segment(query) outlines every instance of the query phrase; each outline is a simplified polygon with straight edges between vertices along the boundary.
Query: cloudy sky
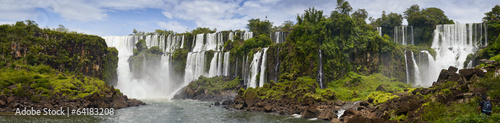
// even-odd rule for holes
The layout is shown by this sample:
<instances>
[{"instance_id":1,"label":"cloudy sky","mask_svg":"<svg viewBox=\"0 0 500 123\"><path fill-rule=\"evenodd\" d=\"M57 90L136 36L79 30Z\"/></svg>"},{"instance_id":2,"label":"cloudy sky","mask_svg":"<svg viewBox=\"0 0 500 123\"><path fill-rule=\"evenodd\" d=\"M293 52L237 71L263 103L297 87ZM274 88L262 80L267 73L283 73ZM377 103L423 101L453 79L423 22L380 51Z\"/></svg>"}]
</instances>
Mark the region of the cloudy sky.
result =
<instances>
[{"instance_id":1,"label":"cloudy sky","mask_svg":"<svg viewBox=\"0 0 500 123\"><path fill-rule=\"evenodd\" d=\"M323 11L327 15L336 8L336 0L219 0L0 0L0 24L10 24L27 19L36 21L40 27L46 27L53 28L61 24L74 31L103 36L118 35L127 35L131 33L134 28L140 31L152 32L156 29L163 29L172 30L176 32L184 32L199 27L217 28L217 30L244 29L249 19L256 18L267 19L277 25L281 25L284 21L289 20L295 21L297 14L302 14L304 10L310 7L314 7ZM402 14L408 8L414 4L418 4L421 8L436 7L442 9L448 17L456 22L463 23L480 22L485 12L491 11L494 6L500 4L500 0L347 0L355 10L360 9L366 9L370 17L378 18L384 10L388 13L393 12Z\"/></svg>"}]
</instances>

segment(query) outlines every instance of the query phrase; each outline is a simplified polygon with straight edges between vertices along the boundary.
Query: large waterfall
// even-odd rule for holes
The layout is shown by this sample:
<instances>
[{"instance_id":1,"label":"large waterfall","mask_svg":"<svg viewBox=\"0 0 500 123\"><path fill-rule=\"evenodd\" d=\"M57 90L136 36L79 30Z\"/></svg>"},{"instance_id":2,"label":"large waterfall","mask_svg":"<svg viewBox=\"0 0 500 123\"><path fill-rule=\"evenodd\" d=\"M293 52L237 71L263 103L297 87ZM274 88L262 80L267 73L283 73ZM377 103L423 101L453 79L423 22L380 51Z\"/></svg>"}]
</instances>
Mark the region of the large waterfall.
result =
<instances>
[{"instance_id":1,"label":"large waterfall","mask_svg":"<svg viewBox=\"0 0 500 123\"><path fill-rule=\"evenodd\" d=\"M250 64L250 70L247 79L247 87L254 87L252 88L258 87L262 87L265 81L265 75L266 64L265 64L267 56L266 54L268 48L262 48L261 51L259 51L253 55L253 58ZM257 76L260 75L260 77Z\"/></svg>"},{"instance_id":2,"label":"large waterfall","mask_svg":"<svg viewBox=\"0 0 500 123\"><path fill-rule=\"evenodd\" d=\"M231 68L230 57L229 51L224 51L223 47L226 40L233 40L236 34L241 35L241 40L247 40L253 37L253 32L247 32L237 33L235 32L219 32L215 33L210 33L193 35L192 42L188 43L185 35L158 35L136 36L111 36L103 37L106 41L109 47L116 47L119 52L118 73L118 83L116 88L120 89L123 93L133 98L171 98L180 89L201 76L211 77L218 76L231 76L235 77L239 73L231 73L230 70L238 71L238 68ZM250 62L247 56L242 58L248 60L243 62L244 70L249 70L240 74L245 78L246 84L250 87L255 87L262 86L267 80L266 65L267 59L267 48L263 48L254 54ZM157 46L164 52L160 54L148 55L140 54L131 59L134 54L135 44L141 39L145 40L147 47L149 48ZM192 49L187 54L186 62L184 71L174 71L174 59L172 58L173 52L180 49ZM232 67L243 67L238 65L238 61L243 59L236 59L236 64ZM139 60L136 62L132 61Z\"/></svg>"},{"instance_id":3,"label":"large waterfall","mask_svg":"<svg viewBox=\"0 0 500 123\"><path fill-rule=\"evenodd\" d=\"M473 54L481 47L487 45L486 34L486 25L479 23L473 23L469 24L451 24L437 25L434 31L434 36L431 48L435 50L437 54L436 53L435 60L428 51L423 51L419 53L419 63L414 64L414 73L420 73L415 75L413 82L416 86L420 86L427 87L432 85L432 82L437 80L439 73L441 69L446 69L451 66L456 67L460 69L465 68L464 62L469 54Z\"/></svg>"}]
</instances>

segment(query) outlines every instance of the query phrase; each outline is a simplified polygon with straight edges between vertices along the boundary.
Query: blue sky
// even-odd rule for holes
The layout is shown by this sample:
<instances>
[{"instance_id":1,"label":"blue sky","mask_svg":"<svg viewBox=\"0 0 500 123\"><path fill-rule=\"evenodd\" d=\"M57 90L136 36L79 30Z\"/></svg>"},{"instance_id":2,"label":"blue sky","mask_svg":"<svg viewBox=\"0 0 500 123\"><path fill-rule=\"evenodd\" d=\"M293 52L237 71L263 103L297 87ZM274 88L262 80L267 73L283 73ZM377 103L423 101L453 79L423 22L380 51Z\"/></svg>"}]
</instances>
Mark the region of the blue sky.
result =
<instances>
[{"instance_id":1,"label":"blue sky","mask_svg":"<svg viewBox=\"0 0 500 123\"><path fill-rule=\"evenodd\" d=\"M295 21L297 14L302 14L307 8L312 7L322 10L327 14L334 10L336 6L336 0L2 0L0 3L0 24L11 24L17 21L30 20L34 20L42 27L54 28L61 24L74 31L102 36L121 35L127 35L131 33L134 28L140 31L152 32L156 29L165 29L180 32L189 31L197 27L202 27L217 28L217 30L244 29L249 19L256 18L267 19L277 25L281 25L284 21L289 20ZM393 12L402 14L408 8L414 4L418 4L421 8L436 7L442 9L448 17L456 22L463 23L481 22L484 13L489 11L496 5L500 5L500 0L347 0L353 8L353 11L361 8L366 9L370 17L378 18L384 10L388 13Z\"/></svg>"}]
</instances>

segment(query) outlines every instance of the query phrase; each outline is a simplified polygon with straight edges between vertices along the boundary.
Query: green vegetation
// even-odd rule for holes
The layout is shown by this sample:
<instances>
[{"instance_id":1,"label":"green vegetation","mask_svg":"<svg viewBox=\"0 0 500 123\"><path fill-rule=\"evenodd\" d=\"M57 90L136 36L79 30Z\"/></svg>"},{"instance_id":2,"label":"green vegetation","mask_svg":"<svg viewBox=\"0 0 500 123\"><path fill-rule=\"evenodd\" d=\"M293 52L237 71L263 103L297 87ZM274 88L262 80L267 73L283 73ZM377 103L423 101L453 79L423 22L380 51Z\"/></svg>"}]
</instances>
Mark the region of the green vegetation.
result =
<instances>
[{"instance_id":1,"label":"green vegetation","mask_svg":"<svg viewBox=\"0 0 500 123\"><path fill-rule=\"evenodd\" d=\"M28 97L31 101L36 103L43 98L56 99L62 98L71 99L79 99L91 94L105 92L111 90L107 84L116 84L116 79L117 75L116 71L118 59L118 51L114 48L108 48L104 40L97 36L80 34L70 31L60 24L58 29L40 29L35 22L27 20L25 23L19 22L13 25L0 25L0 54L2 54L0 58L0 95L23 97Z\"/></svg>"},{"instance_id":2,"label":"green vegetation","mask_svg":"<svg viewBox=\"0 0 500 123\"><path fill-rule=\"evenodd\" d=\"M371 22L371 25L373 25L377 26L382 27L382 35L387 35L391 37L394 37L394 29L396 26L400 26L402 25L403 17L401 14L393 13L392 12L389 14L387 16L385 11L383 11L382 14L381 18L377 18L377 19Z\"/></svg>"},{"instance_id":3,"label":"green vegetation","mask_svg":"<svg viewBox=\"0 0 500 123\"><path fill-rule=\"evenodd\" d=\"M411 7L407 9L404 13L404 18L408 20L408 25L414 27L414 37L415 45L420 45L431 46L431 45L433 38L433 31L436 27L436 25L441 24L454 24L453 20L448 19L448 18L441 9L432 7L423 9L420 9L418 5L412 5Z\"/></svg>"},{"instance_id":4,"label":"green vegetation","mask_svg":"<svg viewBox=\"0 0 500 123\"><path fill-rule=\"evenodd\" d=\"M310 77L300 77L296 79L298 80L292 81L286 81L278 83L274 83L274 80L269 83L265 83L263 87L257 88L254 90L256 91L259 98L264 99L291 99L295 100L302 101L308 96L305 95L309 95L313 94L314 95L318 86L315 79L311 79ZM248 91L249 90L253 90L253 88L250 88L246 90Z\"/></svg>"},{"instance_id":5,"label":"green vegetation","mask_svg":"<svg viewBox=\"0 0 500 123\"><path fill-rule=\"evenodd\" d=\"M349 77L339 80L331 82L328 88L332 90L337 94L336 97L341 100L350 100L354 101L367 99L368 98L372 98L376 100L379 100L378 103L384 102L388 99L393 98L392 93L404 92L404 89L411 88L411 85L406 84L386 77L381 74L373 74L369 76L365 76L359 75L355 73L350 73Z\"/></svg>"},{"instance_id":6,"label":"green vegetation","mask_svg":"<svg viewBox=\"0 0 500 123\"><path fill-rule=\"evenodd\" d=\"M232 80L228 80L228 78L220 77L221 76L217 77L207 78L203 76L200 76L198 79L190 83L187 87L191 88L192 89L198 90L198 92L202 92L206 94L220 94L221 92L231 90L235 92L241 87L240 82L243 80L238 78L238 77Z\"/></svg>"},{"instance_id":7,"label":"green vegetation","mask_svg":"<svg viewBox=\"0 0 500 123\"><path fill-rule=\"evenodd\" d=\"M43 29L39 28L35 22L28 20L24 22L20 21L13 25L0 25L0 53L3 57L0 57L1 65L8 65L14 68L18 65L48 65L52 68L61 72L71 72L80 73L84 75L95 77L108 81L113 75L112 67L116 66L115 58L113 50L109 50L104 40L98 36L81 34L74 32L68 32L61 24L60 28L55 31L47 28Z\"/></svg>"},{"instance_id":8,"label":"green vegetation","mask_svg":"<svg viewBox=\"0 0 500 123\"><path fill-rule=\"evenodd\" d=\"M268 20L264 20L262 21L259 19L252 19L248 21L247 27L250 31L254 33L254 35L259 35L263 34L267 35L271 32L272 27L272 23ZM268 37L270 36L266 36Z\"/></svg>"},{"instance_id":9,"label":"green vegetation","mask_svg":"<svg viewBox=\"0 0 500 123\"><path fill-rule=\"evenodd\" d=\"M38 98L45 97L50 98L54 97L59 98L63 98L57 96L65 96L69 99L76 99L85 97L85 96L107 90L110 90L107 87L105 82L101 80L95 78L83 76L71 73L63 73L56 70L52 69L48 66L44 65L33 66L27 65L16 65L16 69L8 68L4 68L0 69L0 89L3 95L7 95L8 96L12 95L22 97L34 97ZM14 86L14 88L10 87Z\"/></svg>"},{"instance_id":10,"label":"green vegetation","mask_svg":"<svg viewBox=\"0 0 500 123\"><path fill-rule=\"evenodd\" d=\"M488 45L486 48L478 50L475 55L471 56L473 61L474 65L480 65L481 62L478 60L483 59L487 59L494 60L499 63L500 59L500 56L498 56L500 53L500 38L498 38L500 35L500 19L498 19L500 14L500 5L496 5L492 10L484 14L487 16L483 18L483 22L486 23L487 27L488 33L487 32ZM470 60L466 60L467 63Z\"/></svg>"}]
</instances>

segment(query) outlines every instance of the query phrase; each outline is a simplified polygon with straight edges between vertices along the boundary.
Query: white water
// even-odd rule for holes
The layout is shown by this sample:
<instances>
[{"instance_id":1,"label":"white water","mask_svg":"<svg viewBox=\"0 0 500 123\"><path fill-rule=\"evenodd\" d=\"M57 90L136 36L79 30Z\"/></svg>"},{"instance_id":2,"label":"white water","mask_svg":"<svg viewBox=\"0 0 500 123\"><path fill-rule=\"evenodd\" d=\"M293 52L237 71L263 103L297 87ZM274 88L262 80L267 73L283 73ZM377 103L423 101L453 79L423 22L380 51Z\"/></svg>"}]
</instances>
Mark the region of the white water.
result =
<instances>
[{"instance_id":1,"label":"white water","mask_svg":"<svg viewBox=\"0 0 500 123\"><path fill-rule=\"evenodd\" d=\"M257 78L259 67L259 61L261 60L262 56L261 57L262 52L260 51L258 51L258 52L254 54L253 59L250 64L250 80L248 85L247 83L247 88L249 87L256 88L257 86Z\"/></svg>"},{"instance_id":2,"label":"white water","mask_svg":"<svg viewBox=\"0 0 500 123\"><path fill-rule=\"evenodd\" d=\"M178 78L171 76L171 66L170 62L171 56L168 54L162 55L158 57L152 57L150 58L143 56L143 64L139 67L143 67L141 75L135 75L140 77L136 79L130 69L128 61L129 57L133 55L133 51L135 44L140 38L136 36L110 36L108 37L103 37L108 45L108 46L112 47L116 47L119 52L118 55L119 58L117 72L118 70L118 82L116 88L120 89L122 93L132 98L169 98L170 94L174 93L174 89L178 87L179 83L169 83L164 81L178 81ZM150 41L150 46L159 45L154 43L158 36L148 36L149 38L145 37Z\"/></svg>"},{"instance_id":3,"label":"white water","mask_svg":"<svg viewBox=\"0 0 500 123\"><path fill-rule=\"evenodd\" d=\"M395 42L402 45L406 45L410 44L414 45L413 36L413 27L411 26L409 26L410 30L408 30L408 26L397 26L395 27L394 28L394 37L393 35L394 42Z\"/></svg>"},{"instance_id":4,"label":"white water","mask_svg":"<svg viewBox=\"0 0 500 123\"><path fill-rule=\"evenodd\" d=\"M260 66L260 74L259 87L263 87L264 83L266 83L266 77L265 73L266 67L267 51L268 48L263 48L262 51L263 49L262 60Z\"/></svg>"},{"instance_id":5,"label":"white water","mask_svg":"<svg viewBox=\"0 0 500 123\"><path fill-rule=\"evenodd\" d=\"M253 32L245 32L244 31L243 36L241 36L243 40L247 40L251 38L253 38Z\"/></svg>"},{"instance_id":6,"label":"white water","mask_svg":"<svg viewBox=\"0 0 500 123\"><path fill-rule=\"evenodd\" d=\"M415 60L414 53L411 51L412 60L414 65L414 74L413 72L414 76L415 81L414 79L414 85L422 85L420 78L421 77L419 67L417 64Z\"/></svg>"},{"instance_id":7,"label":"white water","mask_svg":"<svg viewBox=\"0 0 500 123\"><path fill-rule=\"evenodd\" d=\"M230 54L229 50L228 52L225 52L224 55L224 64L223 68L224 72L223 75L225 76L229 76L229 72L231 72L229 70L230 64L229 60Z\"/></svg>"},{"instance_id":8,"label":"white water","mask_svg":"<svg viewBox=\"0 0 500 123\"><path fill-rule=\"evenodd\" d=\"M406 49L404 52L405 64L406 70L405 68L406 72L406 83L409 84L410 84L409 76L409 72L408 63Z\"/></svg>"},{"instance_id":9,"label":"white water","mask_svg":"<svg viewBox=\"0 0 500 123\"><path fill-rule=\"evenodd\" d=\"M376 27L376 29L380 36L384 36L382 34L382 27Z\"/></svg>"},{"instance_id":10,"label":"white water","mask_svg":"<svg viewBox=\"0 0 500 123\"><path fill-rule=\"evenodd\" d=\"M424 87L428 87L432 85L433 82L437 80L441 69L446 69L451 66L456 67L460 69L464 68L464 62L469 54L474 54L478 49L480 47L487 44L487 39L482 37L487 35L482 31L487 32L482 26L485 24L445 24L443 25L437 25L434 31L434 36L431 48L432 48L437 52L435 59L430 55L428 51L423 51L421 52L427 54L428 64L420 64L419 68L420 76L415 76L415 78L421 78L421 81L415 80L415 81ZM470 62L468 66L472 67L472 63Z\"/></svg>"}]
</instances>

